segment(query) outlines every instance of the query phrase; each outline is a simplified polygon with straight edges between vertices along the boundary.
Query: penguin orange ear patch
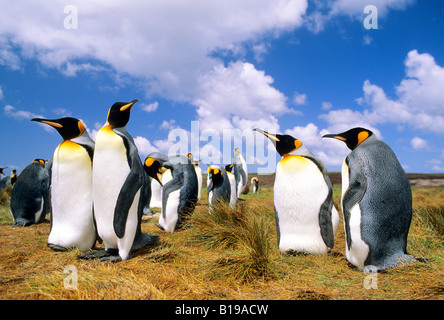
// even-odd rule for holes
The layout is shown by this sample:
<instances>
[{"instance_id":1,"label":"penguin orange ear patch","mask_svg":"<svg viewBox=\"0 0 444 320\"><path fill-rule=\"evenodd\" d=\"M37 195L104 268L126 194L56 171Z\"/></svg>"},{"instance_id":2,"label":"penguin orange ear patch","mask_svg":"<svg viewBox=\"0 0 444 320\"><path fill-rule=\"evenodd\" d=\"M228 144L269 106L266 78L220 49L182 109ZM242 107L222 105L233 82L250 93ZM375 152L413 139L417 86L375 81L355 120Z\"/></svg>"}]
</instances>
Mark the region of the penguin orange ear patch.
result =
<instances>
[{"instance_id":1,"label":"penguin orange ear patch","mask_svg":"<svg viewBox=\"0 0 444 320\"><path fill-rule=\"evenodd\" d=\"M148 168L149 167L155 162L153 161L157 161L153 158L148 158L145 160L145 164Z\"/></svg>"},{"instance_id":2,"label":"penguin orange ear patch","mask_svg":"<svg viewBox=\"0 0 444 320\"><path fill-rule=\"evenodd\" d=\"M358 135L358 142L357 146L358 145L369 137L369 133L366 131L361 131Z\"/></svg>"},{"instance_id":3,"label":"penguin orange ear patch","mask_svg":"<svg viewBox=\"0 0 444 320\"><path fill-rule=\"evenodd\" d=\"M297 149L302 146L302 142L301 141L296 139L294 142L295 148Z\"/></svg>"}]
</instances>

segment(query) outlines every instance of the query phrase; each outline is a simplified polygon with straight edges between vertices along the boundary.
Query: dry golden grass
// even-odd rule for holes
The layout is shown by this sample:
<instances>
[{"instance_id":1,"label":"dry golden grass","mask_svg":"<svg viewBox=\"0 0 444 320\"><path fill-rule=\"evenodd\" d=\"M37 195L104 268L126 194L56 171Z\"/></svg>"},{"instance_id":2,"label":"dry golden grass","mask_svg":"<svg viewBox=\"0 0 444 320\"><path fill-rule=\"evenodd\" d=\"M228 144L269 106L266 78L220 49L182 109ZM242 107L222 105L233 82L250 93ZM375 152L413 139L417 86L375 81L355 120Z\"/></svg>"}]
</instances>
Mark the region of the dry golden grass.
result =
<instances>
[{"instance_id":1,"label":"dry golden grass","mask_svg":"<svg viewBox=\"0 0 444 320\"><path fill-rule=\"evenodd\" d=\"M313 300L338 299L444 299L444 274L443 239L439 224L441 220L432 221L426 212L433 211L432 215L442 214L444 202L444 189L414 189L414 214L409 236L408 252L415 256L427 259L429 263L418 262L408 266L391 270L376 275L377 289L366 289L364 283L369 275L358 271L347 263L344 254L345 241L342 220L335 239L335 246L328 255L321 256L311 255L290 256L281 254L277 248L273 206L272 188L266 185L258 195L247 194L236 210L220 207L209 216L205 193L193 216L184 230L172 234L160 231L155 225L157 217L145 218L142 225L143 231L160 236L160 241L156 245L138 250L131 260L114 263L80 260L75 257L80 253L75 250L61 253L51 251L46 245L49 229L49 222L24 228L12 228L8 201L0 207L0 299L152 299L156 300L187 299L212 299L233 300L237 299L272 300L308 299ZM65 287L65 281L69 285L75 284L68 281L73 274L63 271L73 265L77 271L77 289ZM335 204L339 205L340 188L335 186L334 196Z\"/></svg>"}]
</instances>

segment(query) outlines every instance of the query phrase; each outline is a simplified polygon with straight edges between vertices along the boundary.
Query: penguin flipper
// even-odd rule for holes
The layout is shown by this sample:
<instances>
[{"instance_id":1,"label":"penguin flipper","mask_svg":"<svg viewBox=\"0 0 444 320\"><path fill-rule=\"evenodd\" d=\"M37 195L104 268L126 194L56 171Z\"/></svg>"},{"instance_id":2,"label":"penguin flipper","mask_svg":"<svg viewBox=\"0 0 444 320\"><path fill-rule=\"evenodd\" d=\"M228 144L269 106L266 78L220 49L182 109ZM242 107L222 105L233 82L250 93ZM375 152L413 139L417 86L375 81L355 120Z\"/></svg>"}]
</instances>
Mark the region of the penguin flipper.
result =
<instances>
[{"instance_id":1,"label":"penguin flipper","mask_svg":"<svg viewBox=\"0 0 444 320\"><path fill-rule=\"evenodd\" d=\"M122 187L117 200L115 209L113 222L114 230L118 238L123 238L125 232L126 222L128 217L128 213L131 206L133 202L134 197L138 190L142 187L143 183L140 173L135 170L131 170L129 174Z\"/></svg>"},{"instance_id":2,"label":"penguin flipper","mask_svg":"<svg viewBox=\"0 0 444 320\"><path fill-rule=\"evenodd\" d=\"M334 247L334 236L332 220L332 209L333 205L332 196L332 191L330 188L328 195L326 199L321 206L319 214L319 222L322 239L329 249Z\"/></svg>"}]
</instances>

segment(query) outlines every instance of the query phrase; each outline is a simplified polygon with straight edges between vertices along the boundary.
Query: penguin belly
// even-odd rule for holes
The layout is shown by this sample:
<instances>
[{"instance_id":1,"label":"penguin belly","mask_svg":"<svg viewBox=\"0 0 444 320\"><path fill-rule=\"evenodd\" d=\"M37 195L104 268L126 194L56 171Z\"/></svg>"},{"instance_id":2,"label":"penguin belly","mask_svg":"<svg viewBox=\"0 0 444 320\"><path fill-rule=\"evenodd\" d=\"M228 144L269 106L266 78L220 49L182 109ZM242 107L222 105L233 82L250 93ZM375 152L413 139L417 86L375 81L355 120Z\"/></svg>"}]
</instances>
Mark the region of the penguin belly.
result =
<instances>
[{"instance_id":1,"label":"penguin belly","mask_svg":"<svg viewBox=\"0 0 444 320\"><path fill-rule=\"evenodd\" d=\"M91 161L87 152L84 148L73 142L69 141L64 141L55 149L53 162L51 182L52 226L48 239L48 243L58 245L67 248L76 247L81 251L85 251L91 248L94 244L96 237L92 209L92 174Z\"/></svg>"},{"instance_id":2,"label":"penguin belly","mask_svg":"<svg viewBox=\"0 0 444 320\"><path fill-rule=\"evenodd\" d=\"M327 197L328 193L328 187L321 172L313 162L306 158L299 156L291 155L293 156L285 156L277 165L274 189L274 202L276 214L276 221L279 238L279 248L282 252L291 251L319 254L326 254L328 249L322 238L319 222L319 215L321 206Z\"/></svg>"},{"instance_id":3,"label":"penguin belly","mask_svg":"<svg viewBox=\"0 0 444 320\"><path fill-rule=\"evenodd\" d=\"M230 207L233 208L235 207L237 201L236 186L235 176L231 173L227 172L227 175L229 179L230 185Z\"/></svg>"},{"instance_id":4,"label":"penguin belly","mask_svg":"<svg viewBox=\"0 0 444 320\"><path fill-rule=\"evenodd\" d=\"M174 232L178 218L178 209L180 201L180 189L170 192L167 196L166 202L166 206L162 208L161 215L159 219L159 223L165 231L170 232Z\"/></svg>"},{"instance_id":5,"label":"penguin belly","mask_svg":"<svg viewBox=\"0 0 444 320\"><path fill-rule=\"evenodd\" d=\"M150 203L150 207L162 208L161 192L162 194L162 187L158 181L154 179L152 179L151 182L151 191L152 193Z\"/></svg>"},{"instance_id":6,"label":"penguin belly","mask_svg":"<svg viewBox=\"0 0 444 320\"><path fill-rule=\"evenodd\" d=\"M140 191L139 189L133 199L127 199L132 202L127 219L123 238L119 239L116 234L114 228L114 214L118 196L127 177L130 172L125 146L122 138L113 132L111 128L104 128L98 131L96 139L93 167L93 185L94 213L96 220L98 234L105 243L105 249L118 249L120 257L124 260L128 258L134 239L138 220L137 213Z\"/></svg>"},{"instance_id":7,"label":"penguin belly","mask_svg":"<svg viewBox=\"0 0 444 320\"><path fill-rule=\"evenodd\" d=\"M361 236L361 211L358 203L352 207L350 211L350 218L348 227L351 239L347 240L352 242L350 246L346 245L346 257L349 262L357 267L360 271L364 271L364 263L369 253L369 247L364 241ZM346 192L349 186L349 169L347 165L345 160L344 160L341 173L342 181L342 194L341 199L343 199ZM347 229L345 218L344 221L345 236L347 239ZM342 209L344 213L343 201L341 200L342 205Z\"/></svg>"}]
</instances>

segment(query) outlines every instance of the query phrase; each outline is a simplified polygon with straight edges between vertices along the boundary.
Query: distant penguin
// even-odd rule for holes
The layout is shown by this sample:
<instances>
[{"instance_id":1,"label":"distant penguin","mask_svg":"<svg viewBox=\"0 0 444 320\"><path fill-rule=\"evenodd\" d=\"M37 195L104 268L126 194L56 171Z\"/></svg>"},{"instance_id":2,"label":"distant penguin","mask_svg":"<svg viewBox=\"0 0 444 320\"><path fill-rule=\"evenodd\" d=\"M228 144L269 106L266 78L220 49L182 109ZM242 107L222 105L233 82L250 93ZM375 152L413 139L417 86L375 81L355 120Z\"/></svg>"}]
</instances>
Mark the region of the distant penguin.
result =
<instances>
[{"instance_id":1,"label":"distant penguin","mask_svg":"<svg viewBox=\"0 0 444 320\"><path fill-rule=\"evenodd\" d=\"M15 169L11 171L11 185L14 185L18 177L18 175L16 169Z\"/></svg>"},{"instance_id":2,"label":"distant penguin","mask_svg":"<svg viewBox=\"0 0 444 320\"><path fill-rule=\"evenodd\" d=\"M218 201L230 203L231 195L231 191L230 182L226 170L217 165L213 165L208 167L208 184L207 188L208 196L208 202L210 206L215 205Z\"/></svg>"},{"instance_id":3,"label":"distant penguin","mask_svg":"<svg viewBox=\"0 0 444 320\"><path fill-rule=\"evenodd\" d=\"M236 180L237 192L237 196L239 199L241 194L246 193L247 179L248 175L248 171L246 163L243 157L238 148L233 149L234 155L234 167L232 171L234 175Z\"/></svg>"},{"instance_id":4,"label":"distant penguin","mask_svg":"<svg viewBox=\"0 0 444 320\"><path fill-rule=\"evenodd\" d=\"M231 189L230 198L230 207L233 208L236 206L237 200L237 190L235 177L233 173L231 172L234 166L234 164L229 164L231 165L226 165L225 168L230 184L230 191Z\"/></svg>"},{"instance_id":5,"label":"distant penguin","mask_svg":"<svg viewBox=\"0 0 444 320\"><path fill-rule=\"evenodd\" d=\"M11 177L9 176L5 176L4 172L3 171L9 167L4 167L6 168L0 168L0 190L5 189L7 185L9 185L11 182Z\"/></svg>"},{"instance_id":6,"label":"distant penguin","mask_svg":"<svg viewBox=\"0 0 444 320\"><path fill-rule=\"evenodd\" d=\"M258 193L259 185L259 181L257 177L253 177L251 180L252 193L256 194Z\"/></svg>"},{"instance_id":7,"label":"distant penguin","mask_svg":"<svg viewBox=\"0 0 444 320\"><path fill-rule=\"evenodd\" d=\"M314 254L328 254L328 248L333 248L335 235L339 221L339 216L333 204L332 193L332 185L328 177L324 164L316 157L298 140L291 136L278 134L274 135L259 129L253 129L268 137L275 146L277 151L283 157L277 164L274 187L274 202L278 240L278 245L281 252L298 252Z\"/></svg>"},{"instance_id":8,"label":"distant penguin","mask_svg":"<svg viewBox=\"0 0 444 320\"><path fill-rule=\"evenodd\" d=\"M27 166L25 168L17 179L11 194L10 207L14 222L14 226L29 226L33 224L41 223L45 220L46 214L50 213L50 172L45 167L45 161L41 159L35 159Z\"/></svg>"},{"instance_id":9,"label":"distant penguin","mask_svg":"<svg viewBox=\"0 0 444 320\"><path fill-rule=\"evenodd\" d=\"M134 100L130 102L117 102L109 109L106 124L97 132L93 165L93 190L94 212L98 234L105 244L105 251L95 251L78 257L83 259L98 258L102 261L117 261L130 259L133 251L154 242L155 238L147 234L143 234L141 230L141 222L144 209L151 197L150 183L145 182L147 178L138 151L133 139L126 129L132 106L139 100Z\"/></svg>"},{"instance_id":10,"label":"distant penguin","mask_svg":"<svg viewBox=\"0 0 444 320\"><path fill-rule=\"evenodd\" d=\"M149 176L161 183L162 183L161 176L162 168L166 168L170 170L173 178L163 185L162 192L162 203L161 214L157 226L161 229L168 232L173 232L181 228L184 222L194 210L197 201L198 187L196 173L194 166L185 156L172 156L168 157L155 151L147 156L144 163L144 167Z\"/></svg>"},{"instance_id":11,"label":"distant penguin","mask_svg":"<svg viewBox=\"0 0 444 320\"><path fill-rule=\"evenodd\" d=\"M194 166L196 173L197 180L198 186L198 190L197 201L199 202L201 198L202 180L202 171L200 167L199 166L199 162L202 160L195 161L191 153L189 153L188 156L191 162Z\"/></svg>"},{"instance_id":12,"label":"distant penguin","mask_svg":"<svg viewBox=\"0 0 444 320\"><path fill-rule=\"evenodd\" d=\"M53 126L64 139L54 151L51 178L51 227L47 245L55 251L65 251L69 248L76 248L83 252L95 246L96 236L92 207L92 160L94 149L94 143L90 138L83 123L78 119L70 117L56 119L47 119L35 118L31 120Z\"/></svg>"},{"instance_id":13,"label":"distant penguin","mask_svg":"<svg viewBox=\"0 0 444 320\"><path fill-rule=\"evenodd\" d=\"M347 260L361 271L375 272L391 268L406 262L416 261L414 257L406 253L407 240L412 214L412 194L410 184L406 174L393 151L387 144L379 140L370 130L358 127L339 134L327 134L322 137L337 139L346 143L351 152L344 160L342 168L342 206L346 239L346 254Z\"/></svg>"}]
</instances>

